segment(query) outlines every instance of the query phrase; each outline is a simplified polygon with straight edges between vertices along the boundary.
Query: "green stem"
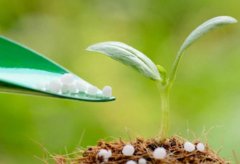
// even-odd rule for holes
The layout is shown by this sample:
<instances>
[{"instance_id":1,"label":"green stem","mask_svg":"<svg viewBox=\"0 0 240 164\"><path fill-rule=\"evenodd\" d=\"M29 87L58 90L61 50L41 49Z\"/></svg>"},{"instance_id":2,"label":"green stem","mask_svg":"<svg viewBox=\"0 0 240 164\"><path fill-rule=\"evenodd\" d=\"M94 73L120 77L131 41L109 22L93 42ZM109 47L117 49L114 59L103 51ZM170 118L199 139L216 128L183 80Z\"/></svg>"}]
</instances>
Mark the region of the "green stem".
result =
<instances>
[{"instance_id":1,"label":"green stem","mask_svg":"<svg viewBox=\"0 0 240 164\"><path fill-rule=\"evenodd\" d=\"M161 100L161 109L162 113L161 126L161 130L160 134L161 138L166 138L168 136L169 128L169 112L170 108L169 103L169 87L167 84L165 87L159 86L159 87L161 94L160 96Z\"/></svg>"},{"instance_id":2,"label":"green stem","mask_svg":"<svg viewBox=\"0 0 240 164\"><path fill-rule=\"evenodd\" d=\"M174 62L170 73L168 86L169 88L170 89L171 89L176 77L176 75L179 63L182 57L183 53L184 52L182 48L181 47L176 56L176 58Z\"/></svg>"},{"instance_id":3,"label":"green stem","mask_svg":"<svg viewBox=\"0 0 240 164\"><path fill-rule=\"evenodd\" d=\"M169 113L170 109L169 100L169 94L176 77L176 75L177 69L183 53L183 51L181 48L180 50L177 54L176 58L173 64L172 69L170 73L169 79L167 79L165 84L164 85L162 84L159 85L159 89L161 94L161 109L162 113L161 126L161 132L160 134L161 138L165 138L168 136L169 130Z\"/></svg>"},{"instance_id":4,"label":"green stem","mask_svg":"<svg viewBox=\"0 0 240 164\"><path fill-rule=\"evenodd\" d=\"M183 54L184 50L182 47L181 47L176 56L176 58L173 64L172 69L170 73L168 80L165 75L165 79L164 83L160 83L159 85L159 89L161 94L161 108L162 112L161 129L161 135L160 133L161 138L165 138L168 136L169 130L169 113L170 109L169 100L169 94L176 77L177 70L178 66ZM161 69L158 70L161 71Z\"/></svg>"}]
</instances>

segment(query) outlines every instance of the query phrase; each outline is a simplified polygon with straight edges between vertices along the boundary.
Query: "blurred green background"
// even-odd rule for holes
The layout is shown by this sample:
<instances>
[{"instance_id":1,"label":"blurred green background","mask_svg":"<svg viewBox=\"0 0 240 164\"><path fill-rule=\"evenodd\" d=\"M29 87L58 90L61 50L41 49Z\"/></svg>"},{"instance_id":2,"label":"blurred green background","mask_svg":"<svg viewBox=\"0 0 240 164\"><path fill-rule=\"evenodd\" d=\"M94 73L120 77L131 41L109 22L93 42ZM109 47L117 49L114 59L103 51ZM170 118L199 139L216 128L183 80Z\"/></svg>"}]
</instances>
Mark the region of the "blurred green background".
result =
<instances>
[{"instance_id":1,"label":"blurred green background","mask_svg":"<svg viewBox=\"0 0 240 164\"><path fill-rule=\"evenodd\" d=\"M147 54L156 63L162 64L169 70L180 45L191 30L204 21L212 17L220 15L230 15L240 20L240 0L230 0L226 1L212 0L195 1L191 0L86 0L0 0L0 34L20 42L38 51L61 64L81 77L101 88L105 85L111 85L117 101L108 103L97 103L81 102L58 99L8 94L0 94L0 163L6 164L19 163L42 163L37 157L44 158L44 152L43 147L53 154L64 154L73 151L80 146L94 145L100 139L107 139L118 138L133 139L137 136L148 137L153 137L157 135L160 129L160 121L161 117L159 95L154 82L147 79L135 71L102 55L94 54L84 51L87 46L96 42L113 40L125 42ZM202 39L188 50L181 63L176 82L171 94L171 135L177 134L189 139L198 138L208 142L215 150L221 149L220 154L227 159L233 159L233 150L240 156L240 132L239 128L240 120L240 26L236 24L215 31Z\"/></svg>"}]
</instances>

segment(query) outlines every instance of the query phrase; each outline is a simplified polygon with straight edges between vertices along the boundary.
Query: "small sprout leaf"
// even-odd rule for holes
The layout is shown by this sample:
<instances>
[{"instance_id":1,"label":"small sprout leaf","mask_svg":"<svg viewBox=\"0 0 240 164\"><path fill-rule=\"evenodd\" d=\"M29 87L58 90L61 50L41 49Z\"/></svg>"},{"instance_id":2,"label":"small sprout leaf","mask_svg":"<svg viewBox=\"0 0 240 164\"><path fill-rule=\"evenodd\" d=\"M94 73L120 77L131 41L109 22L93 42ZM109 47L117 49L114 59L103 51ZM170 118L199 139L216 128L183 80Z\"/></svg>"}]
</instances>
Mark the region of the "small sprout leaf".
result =
<instances>
[{"instance_id":1,"label":"small sprout leaf","mask_svg":"<svg viewBox=\"0 0 240 164\"><path fill-rule=\"evenodd\" d=\"M92 45L86 49L89 51L93 51L97 52L102 53L114 59L115 60L119 61L126 65L130 66L134 68L147 77L156 80L162 81L162 77L161 77L155 64L145 55L132 47L120 42L115 42L111 41L113 42L103 42Z\"/></svg>"},{"instance_id":2,"label":"small sprout leaf","mask_svg":"<svg viewBox=\"0 0 240 164\"><path fill-rule=\"evenodd\" d=\"M180 49L180 52L182 52L186 49L197 40L202 36L207 33L214 29L222 26L225 25L236 23L238 21L234 18L229 16L219 16L214 18L213 18L205 22L199 26L193 31L190 34L185 40Z\"/></svg>"},{"instance_id":3,"label":"small sprout leaf","mask_svg":"<svg viewBox=\"0 0 240 164\"><path fill-rule=\"evenodd\" d=\"M160 65L156 65L159 72L162 78L162 81L161 81L163 85L165 85L167 81L167 73L166 69L162 66Z\"/></svg>"},{"instance_id":4,"label":"small sprout leaf","mask_svg":"<svg viewBox=\"0 0 240 164\"><path fill-rule=\"evenodd\" d=\"M178 66L184 51L191 45L200 38L207 33L219 27L230 24L237 23L237 21L235 18L228 16L219 16L208 20L199 26L189 34L189 35L185 40L177 54L176 58L171 71L169 79L170 84L171 86L175 78Z\"/></svg>"}]
</instances>

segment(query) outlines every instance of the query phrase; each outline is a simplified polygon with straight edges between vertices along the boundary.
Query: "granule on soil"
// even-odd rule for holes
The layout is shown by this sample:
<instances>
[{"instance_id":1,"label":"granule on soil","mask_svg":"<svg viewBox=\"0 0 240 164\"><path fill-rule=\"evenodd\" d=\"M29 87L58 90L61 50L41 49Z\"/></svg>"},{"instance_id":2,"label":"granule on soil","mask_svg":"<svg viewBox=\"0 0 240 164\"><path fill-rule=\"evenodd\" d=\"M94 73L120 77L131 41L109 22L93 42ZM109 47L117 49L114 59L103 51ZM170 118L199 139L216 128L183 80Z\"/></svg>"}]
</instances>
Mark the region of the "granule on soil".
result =
<instances>
[{"instance_id":1,"label":"granule on soil","mask_svg":"<svg viewBox=\"0 0 240 164\"><path fill-rule=\"evenodd\" d=\"M64 156L55 156L54 159L57 164L63 164L67 163L76 164L125 164L127 161L132 160L137 162L141 158L146 159L148 164L199 164L197 163L206 164L228 164L229 162L218 156L218 154L211 150L208 145L205 145L205 149L203 152L196 150L189 152L185 151L183 146L186 141L182 138L178 137L174 137L165 139L159 141L158 139L148 139L138 138L134 141L129 143L124 141L120 139L117 141L109 142L103 141L99 141L97 145L89 147L85 150L76 154L73 158L64 159ZM158 147L162 147L166 149L167 153L166 158L162 159L155 159L153 156L153 151ZM122 149L126 144L130 144L134 146L135 150L134 154L131 156L126 156L122 154ZM98 156L98 152L102 149L110 150L112 151L112 155L107 162L101 157ZM192 144L197 145L200 141L196 141ZM57 159L60 157L62 159Z\"/></svg>"}]
</instances>

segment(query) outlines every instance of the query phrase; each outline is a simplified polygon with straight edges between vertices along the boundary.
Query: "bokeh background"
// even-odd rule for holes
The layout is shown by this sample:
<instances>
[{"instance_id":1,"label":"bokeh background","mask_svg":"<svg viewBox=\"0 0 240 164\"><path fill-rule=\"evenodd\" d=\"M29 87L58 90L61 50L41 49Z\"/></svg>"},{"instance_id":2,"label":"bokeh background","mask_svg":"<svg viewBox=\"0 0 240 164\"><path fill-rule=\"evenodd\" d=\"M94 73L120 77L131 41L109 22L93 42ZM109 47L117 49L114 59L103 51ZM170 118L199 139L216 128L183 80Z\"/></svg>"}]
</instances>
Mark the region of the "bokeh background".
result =
<instances>
[{"instance_id":1,"label":"bokeh background","mask_svg":"<svg viewBox=\"0 0 240 164\"><path fill-rule=\"evenodd\" d=\"M239 0L220 1L216 0L204 0L198 1L186 0L53 0L0 0L0 30L1 34L24 44L38 51L59 63L83 78L101 88L105 85L111 85L117 100L109 103L94 103L39 97L8 94L0 94L0 163L6 164L23 163L43 163L40 159L46 158L46 150L52 154L64 154L73 152L77 148L95 144L100 139L112 140L117 138L132 139L137 136L148 137L155 137L159 133L161 117L159 95L155 83L129 68L100 54L90 53L84 50L88 45L102 41L116 40L129 44L145 53L156 63L162 64L169 70L179 47L191 30L204 21L212 17L220 15L230 15L240 20ZM205 140L216 150L221 150L220 154L227 159L233 160L233 150L240 157L240 59L240 25L236 24L215 31L201 39L187 51L180 65L176 82L171 94L171 135L180 135L190 140L195 138Z\"/></svg>"}]
</instances>

